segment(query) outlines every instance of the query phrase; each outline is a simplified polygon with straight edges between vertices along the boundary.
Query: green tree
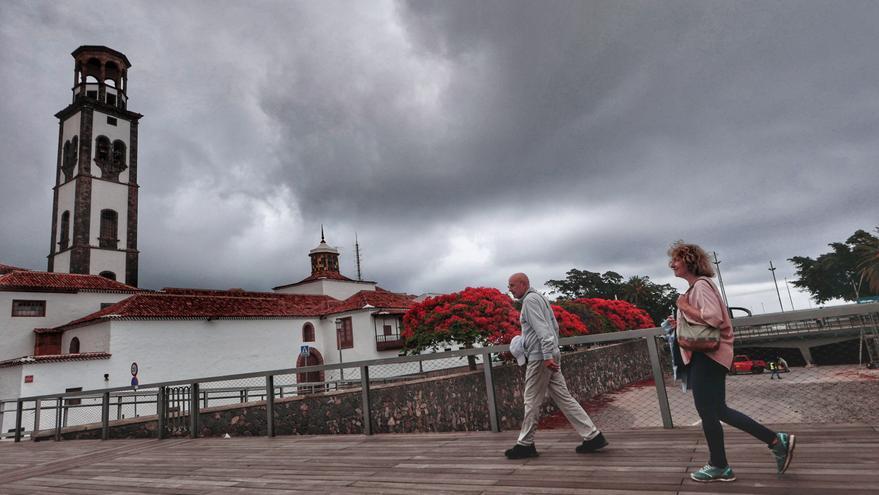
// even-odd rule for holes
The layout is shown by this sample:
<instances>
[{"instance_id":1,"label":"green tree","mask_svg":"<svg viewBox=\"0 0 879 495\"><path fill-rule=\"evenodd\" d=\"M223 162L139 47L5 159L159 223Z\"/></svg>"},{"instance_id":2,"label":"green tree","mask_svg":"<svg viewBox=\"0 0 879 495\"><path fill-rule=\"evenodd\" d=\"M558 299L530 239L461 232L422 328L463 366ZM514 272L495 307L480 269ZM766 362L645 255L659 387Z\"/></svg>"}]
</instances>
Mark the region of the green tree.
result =
<instances>
[{"instance_id":1,"label":"green tree","mask_svg":"<svg viewBox=\"0 0 879 495\"><path fill-rule=\"evenodd\" d=\"M858 267L862 270L864 281L872 292L879 293L879 237L871 236L873 239L868 239L865 243L858 246L855 250L860 260ZM875 230L879 234L879 226Z\"/></svg>"},{"instance_id":2,"label":"green tree","mask_svg":"<svg viewBox=\"0 0 879 495\"><path fill-rule=\"evenodd\" d=\"M565 280L550 280L545 283L553 292L558 294L564 299L574 299L583 297L612 299L620 297L621 288L624 278L619 274L612 271L607 271L603 274L586 270L571 269L567 272Z\"/></svg>"},{"instance_id":3,"label":"green tree","mask_svg":"<svg viewBox=\"0 0 879 495\"><path fill-rule=\"evenodd\" d=\"M829 243L832 250L815 258L796 256L789 259L796 269L799 279L793 282L794 286L807 290L815 301L820 304L836 298L854 302L858 297L879 295L879 286L873 283L876 271L876 253L879 238L863 230L858 230L844 242ZM870 262L871 252L874 259Z\"/></svg>"},{"instance_id":4,"label":"green tree","mask_svg":"<svg viewBox=\"0 0 879 495\"><path fill-rule=\"evenodd\" d=\"M657 284L653 282L646 276L635 275L626 280L619 273L608 271L602 274L585 270L572 269L567 272L565 280L550 280L545 283L564 300L572 300L580 298L623 299L646 311L655 322L663 321L674 310L678 292L669 284Z\"/></svg>"}]
</instances>

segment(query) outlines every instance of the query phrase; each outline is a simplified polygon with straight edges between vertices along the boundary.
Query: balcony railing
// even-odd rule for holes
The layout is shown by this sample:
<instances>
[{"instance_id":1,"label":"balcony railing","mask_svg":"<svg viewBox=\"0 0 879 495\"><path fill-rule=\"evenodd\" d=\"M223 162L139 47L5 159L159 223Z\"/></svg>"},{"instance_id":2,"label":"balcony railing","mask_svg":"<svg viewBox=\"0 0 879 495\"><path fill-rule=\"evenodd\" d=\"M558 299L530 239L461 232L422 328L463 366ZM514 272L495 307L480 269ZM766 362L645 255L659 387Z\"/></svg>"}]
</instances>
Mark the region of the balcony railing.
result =
<instances>
[{"instance_id":1,"label":"balcony railing","mask_svg":"<svg viewBox=\"0 0 879 495\"><path fill-rule=\"evenodd\" d=\"M391 334L389 335L376 335L376 347L377 351L394 350L402 349L404 347L405 341L399 334Z\"/></svg>"}]
</instances>

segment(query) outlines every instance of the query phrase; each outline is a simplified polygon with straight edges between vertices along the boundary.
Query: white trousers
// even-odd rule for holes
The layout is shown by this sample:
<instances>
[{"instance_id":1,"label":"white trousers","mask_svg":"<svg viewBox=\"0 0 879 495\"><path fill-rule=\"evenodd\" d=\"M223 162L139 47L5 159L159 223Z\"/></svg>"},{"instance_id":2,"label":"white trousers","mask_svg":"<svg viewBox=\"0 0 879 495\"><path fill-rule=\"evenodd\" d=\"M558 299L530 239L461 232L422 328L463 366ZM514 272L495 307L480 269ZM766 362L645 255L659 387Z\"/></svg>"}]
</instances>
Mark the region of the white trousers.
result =
<instances>
[{"instance_id":1,"label":"white trousers","mask_svg":"<svg viewBox=\"0 0 879 495\"><path fill-rule=\"evenodd\" d=\"M599 431L581 405L571 396L561 371L553 371L547 368L542 361L529 361L527 365L524 392L524 416L520 433L517 443L528 447L534 443L534 435L538 427L540 407L548 394L557 407L564 415L583 440L590 440L598 435Z\"/></svg>"}]
</instances>

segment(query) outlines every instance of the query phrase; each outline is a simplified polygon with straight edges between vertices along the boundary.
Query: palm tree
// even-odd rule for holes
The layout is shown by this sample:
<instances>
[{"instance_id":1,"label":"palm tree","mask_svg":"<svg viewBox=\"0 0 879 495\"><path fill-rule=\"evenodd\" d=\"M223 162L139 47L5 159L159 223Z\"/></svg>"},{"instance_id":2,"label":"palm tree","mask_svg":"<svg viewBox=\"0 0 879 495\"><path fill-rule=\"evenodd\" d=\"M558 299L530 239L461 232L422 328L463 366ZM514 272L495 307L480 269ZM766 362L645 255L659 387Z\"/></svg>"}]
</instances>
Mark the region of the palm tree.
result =
<instances>
[{"instance_id":1,"label":"palm tree","mask_svg":"<svg viewBox=\"0 0 879 495\"><path fill-rule=\"evenodd\" d=\"M860 262L857 267L860 269L862 279L867 282L869 289L874 293L879 294L879 237L871 236L872 239L866 243L858 247ZM879 227L877 227L875 232L879 233Z\"/></svg>"},{"instance_id":2,"label":"palm tree","mask_svg":"<svg viewBox=\"0 0 879 495\"><path fill-rule=\"evenodd\" d=\"M635 305L640 307L640 302L648 298L651 290L649 278L638 276L632 276L622 285L623 299Z\"/></svg>"}]
</instances>

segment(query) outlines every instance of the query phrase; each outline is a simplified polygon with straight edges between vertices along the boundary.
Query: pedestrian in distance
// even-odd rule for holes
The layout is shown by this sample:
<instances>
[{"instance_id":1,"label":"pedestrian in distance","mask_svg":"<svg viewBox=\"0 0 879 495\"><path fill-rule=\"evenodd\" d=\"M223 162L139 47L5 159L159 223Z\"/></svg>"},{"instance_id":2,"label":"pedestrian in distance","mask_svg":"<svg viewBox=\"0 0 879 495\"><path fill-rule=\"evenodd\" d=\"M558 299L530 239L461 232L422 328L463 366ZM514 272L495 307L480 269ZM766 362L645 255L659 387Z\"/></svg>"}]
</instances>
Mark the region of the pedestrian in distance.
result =
<instances>
[{"instance_id":1,"label":"pedestrian in distance","mask_svg":"<svg viewBox=\"0 0 879 495\"><path fill-rule=\"evenodd\" d=\"M540 406L548 395L581 437L582 443L574 449L578 453L592 453L608 445L607 441L582 407L571 395L561 371L561 358L559 346L559 327L549 303L543 295L531 288L528 277L523 273L516 273L510 277L508 287L513 296L522 303L520 318L522 333L517 346L511 345L511 350L519 363L526 366L524 393L524 417L516 445L504 452L507 459L519 459L539 456L534 443L534 438L538 424Z\"/></svg>"},{"instance_id":2,"label":"pedestrian in distance","mask_svg":"<svg viewBox=\"0 0 879 495\"><path fill-rule=\"evenodd\" d=\"M777 358L769 362L770 372L771 370L770 379L774 379L777 377L780 381L782 378L780 374L781 369L781 365L779 361L780 358Z\"/></svg>"},{"instance_id":3,"label":"pedestrian in distance","mask_svg":"<svg viewBox=\"0 0 879 495\"><path fill-rule=\"evenodd\" d=\"M714 350L701 352L681 348L682 359L689 368L689 382L697 411L701 419L702 427L708 445L710 456L708 464L691 474L692 479L699 482L734 481L736 477L726 458L724 436L721 421L745 432L766 443L775 459L777 471L780 475L787 470L793 457L796 438L793 434L773 431L744 414L727 406L726 401L725 380L733 360L733 330L728 311L713 282L714 271L706 251L697 245L677 241L668 249L669 265L675 276L687 280L689 289L677 299L677 314L666 320L676 329L680 320L688 325L702 325L709 328L719 329L719 344Z\"/></svg>"}]
</instances>

